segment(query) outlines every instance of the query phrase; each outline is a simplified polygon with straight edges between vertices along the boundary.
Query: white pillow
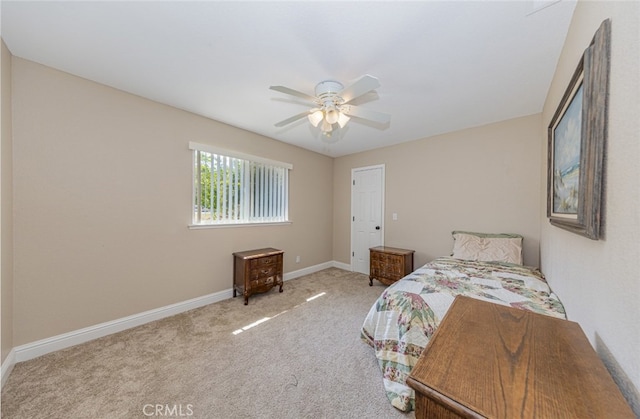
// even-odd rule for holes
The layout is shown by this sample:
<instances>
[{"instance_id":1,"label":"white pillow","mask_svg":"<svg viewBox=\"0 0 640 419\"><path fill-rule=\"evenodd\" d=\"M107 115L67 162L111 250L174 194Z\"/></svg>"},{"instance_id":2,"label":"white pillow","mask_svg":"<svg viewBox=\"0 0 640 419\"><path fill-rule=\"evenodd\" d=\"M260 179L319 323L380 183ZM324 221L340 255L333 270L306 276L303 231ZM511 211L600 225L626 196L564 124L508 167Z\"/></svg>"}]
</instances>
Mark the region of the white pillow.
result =
<instances>
[{"instance_id":1,"label":"white pillow","mask_svg":"<svg viewBox=\"0 0 640 419\"><path fill-rule=\"evenodd\" d=\"M453 231L454 244L452 257L460 259L469 260L491 262L502 262L518 264L522 265L522 236L513 234L495 234L477 233L461 231Z\"/></svg>"}]
</instances>

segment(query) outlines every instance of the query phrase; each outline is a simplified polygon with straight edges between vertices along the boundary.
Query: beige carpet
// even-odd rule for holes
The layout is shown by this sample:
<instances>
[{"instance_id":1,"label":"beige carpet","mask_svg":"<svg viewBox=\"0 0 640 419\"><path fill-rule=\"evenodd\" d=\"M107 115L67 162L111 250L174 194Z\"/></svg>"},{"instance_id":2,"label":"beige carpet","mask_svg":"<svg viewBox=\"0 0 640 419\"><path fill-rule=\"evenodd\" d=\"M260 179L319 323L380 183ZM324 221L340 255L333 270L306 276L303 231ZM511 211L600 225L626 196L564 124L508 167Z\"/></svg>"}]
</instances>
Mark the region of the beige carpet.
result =
<instances>
[{"instance_id":1,"label":"beige carpet","mask_svg":"<svg viewBox=\"0 0 640 419\"><path fill-rule=\"evenodd\" d=\"M371 348L360 340L359 334L363 319L384 286L376 282L370 287L366 276L333 268L285 282L283 294L274 290L251 297L248 306L244 306L242 298L231 299L96 340L16 365L2 392L2 418L137 418L160 417L224 418L414 418L413 413L404 414L391 406L384 392L381 374Z\"/></svg>"}]
</instances>

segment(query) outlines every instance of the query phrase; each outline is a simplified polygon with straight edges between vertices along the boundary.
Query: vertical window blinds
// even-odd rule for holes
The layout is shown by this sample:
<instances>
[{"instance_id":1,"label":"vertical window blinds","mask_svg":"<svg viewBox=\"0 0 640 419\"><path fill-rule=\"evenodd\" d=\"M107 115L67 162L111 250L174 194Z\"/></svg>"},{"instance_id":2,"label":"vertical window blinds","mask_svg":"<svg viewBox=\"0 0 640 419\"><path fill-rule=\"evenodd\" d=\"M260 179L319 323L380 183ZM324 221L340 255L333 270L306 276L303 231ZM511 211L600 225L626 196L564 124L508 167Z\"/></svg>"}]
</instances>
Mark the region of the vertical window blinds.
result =
<instances>
[{"instance_id":1,"label":"vertical window blinds","mask_svg":"<svg viewBox=\"0 0 640 419\"><path fill-rule=\"evenodd\" d=\"M198 225L271 223L288 221L288 189L290 164L270 160L231 151L218 149L202 144L190 143L190 147L193 151L194 169L194 204L193 223Z\"/></svg>"}]
</instances>

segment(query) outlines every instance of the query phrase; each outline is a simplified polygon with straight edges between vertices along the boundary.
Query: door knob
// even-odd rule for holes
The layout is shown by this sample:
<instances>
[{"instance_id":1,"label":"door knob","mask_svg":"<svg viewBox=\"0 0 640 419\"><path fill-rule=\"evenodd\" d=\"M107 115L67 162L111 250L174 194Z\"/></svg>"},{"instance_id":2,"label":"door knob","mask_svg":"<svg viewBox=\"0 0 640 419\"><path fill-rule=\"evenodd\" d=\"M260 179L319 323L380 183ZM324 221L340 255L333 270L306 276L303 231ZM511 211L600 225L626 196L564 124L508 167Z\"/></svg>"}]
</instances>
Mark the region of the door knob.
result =
<instances>
[{"instance_id":1,"label":"door knob","mask_svg":"<svg viewBox=\"0 0 640 419\"><path fill-rule=\"evenodd\" d=\"M380 230L381 227L380 226L376 226L375 228L376 230Z\"/></svg>"}]
</instances>

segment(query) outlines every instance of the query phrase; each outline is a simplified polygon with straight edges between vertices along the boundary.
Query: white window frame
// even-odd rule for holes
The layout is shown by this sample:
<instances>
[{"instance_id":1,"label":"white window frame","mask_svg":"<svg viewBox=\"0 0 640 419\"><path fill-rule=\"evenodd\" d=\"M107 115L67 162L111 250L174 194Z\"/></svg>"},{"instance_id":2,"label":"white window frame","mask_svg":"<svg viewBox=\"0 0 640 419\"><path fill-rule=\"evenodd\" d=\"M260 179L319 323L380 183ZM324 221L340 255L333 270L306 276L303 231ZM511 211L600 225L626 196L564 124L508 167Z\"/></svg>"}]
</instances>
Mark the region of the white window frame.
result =
<instances>
[{"instance_id":1,"label":"white window frame","mask_svg":"<svg viewBox=\"0 0 640 419\"><path fill-rule=\"evenodd\" d=\"M290 224L288 207L289 203L289 171L293 169L293 165L291 164L199 143L189 142L189 148L192 152L192 174L191 221L190 228L210 228L256 226L280 224ZM229 159L235 159L244 161L244 170L238 170L232 174L238 177L243 185L240 190L243 196L235 195L236 204L240 204L241 213L231 219L225 218L214 221L213 216L214 209L210 207L211 221L202 220L202 204L196 203L200 195L200 168L198 160L199 152L209 153L213 156L217 156L216 161L223 164L229 164ZM254 168L259 184L258 191L253 190L253 184L249 187L248 173L252 172L250 168ZM264 206L266 194L273 193L279 204L274 205L274 199L268 200L271 204L268 208ZM215 210L219 218L225 209L218 206ZM250 195L252 191L258 194L259 204ZM235 193L231 188L222 188L222 193Z\"/></svg>"}]
</instances>

